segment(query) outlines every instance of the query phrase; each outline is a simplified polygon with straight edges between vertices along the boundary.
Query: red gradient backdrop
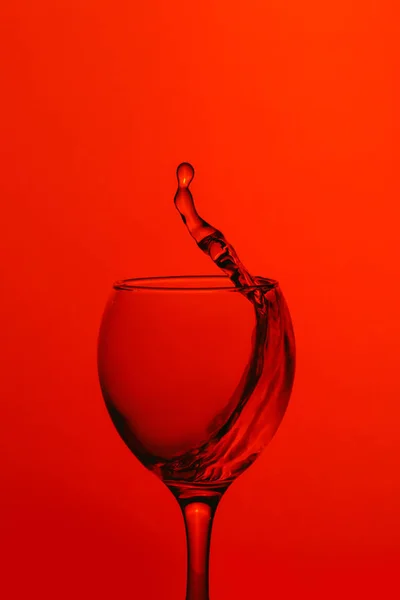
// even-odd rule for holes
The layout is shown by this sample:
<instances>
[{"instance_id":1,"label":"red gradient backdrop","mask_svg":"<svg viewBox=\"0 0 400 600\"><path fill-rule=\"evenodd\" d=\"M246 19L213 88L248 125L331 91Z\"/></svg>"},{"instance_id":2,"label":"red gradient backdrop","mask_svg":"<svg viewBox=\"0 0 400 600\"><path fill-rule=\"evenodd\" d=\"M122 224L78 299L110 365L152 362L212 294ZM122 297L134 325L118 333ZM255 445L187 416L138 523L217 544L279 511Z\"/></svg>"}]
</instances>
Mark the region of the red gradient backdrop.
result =
<instances>
[{"instance_id":1,"label":"red gradient backdrop","mask_svg":"<svg viewBox=\"0 0 400 600\"><path fill-rule=\"evenodd\" d=\"M175 600L184 597L185 573L184 529L178 506L168 491L130 455L114 430L102 402L96 371L96 344L99 323L112 282L122 277L214 272L188 236L173 206L176 164L191 160L197 172L193 187L200 212L225 232L251 271L279 279L292 312L298 347L297 379L288 413L268 451L228 490L217 515L211 552L211 591L213 600L252 598L399 598L400 547L399 210L399 44L399 18L394 0L328 0L169 1L16 0L1 7L1 279L1 532L0 591L3 599L132 598Z\"/></svg>"}]
</instances>

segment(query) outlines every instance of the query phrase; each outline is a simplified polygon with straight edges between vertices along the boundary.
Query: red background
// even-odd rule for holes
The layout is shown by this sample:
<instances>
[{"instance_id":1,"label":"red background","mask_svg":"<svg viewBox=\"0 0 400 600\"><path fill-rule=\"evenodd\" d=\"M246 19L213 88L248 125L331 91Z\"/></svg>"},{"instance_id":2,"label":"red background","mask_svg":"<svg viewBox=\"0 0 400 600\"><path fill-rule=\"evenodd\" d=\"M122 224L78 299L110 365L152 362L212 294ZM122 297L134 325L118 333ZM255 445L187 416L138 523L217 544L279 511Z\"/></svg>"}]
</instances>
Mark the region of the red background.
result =
<instances>
[{"instance_id":1,"label":"red background","mask_svg":"<svg viewBox=\"0 0 400 600\"><path fill-rule=\"evenodd\" d=\"M173 206L176 165L184 159L197 168L192 188L201 214L224 231L252 272L279 279L291 309L297 338L299 368L287 417L266 453L229 489L217 513L211 555L211 598L397 598L400 545L399 338L399 186L398 182L399 24L393 1L306 0L188 1L15 0L4 3L1 10L2 93L1 98L1 392L1 588L3 598L134 598L174 600L184 597L185 569L184 531L179 509L170 493L128 453L112 426L101 399L96 370L96 342L99 323L112 282L121 277L212 272L212 268L188 236Z\"/></svg>"}]
</instances>

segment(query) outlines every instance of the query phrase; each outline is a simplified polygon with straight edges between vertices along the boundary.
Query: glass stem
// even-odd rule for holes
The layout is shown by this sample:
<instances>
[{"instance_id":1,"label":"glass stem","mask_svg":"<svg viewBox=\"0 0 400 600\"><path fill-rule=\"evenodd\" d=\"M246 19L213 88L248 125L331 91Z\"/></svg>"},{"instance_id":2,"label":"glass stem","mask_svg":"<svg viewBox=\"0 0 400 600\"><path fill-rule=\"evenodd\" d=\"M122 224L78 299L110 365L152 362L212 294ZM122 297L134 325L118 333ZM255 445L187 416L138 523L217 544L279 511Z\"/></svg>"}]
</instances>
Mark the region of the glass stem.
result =
<instances>
[{"instance_id":1,"label":"glass stem","mask_svg":"<svg viewBox=\"0 0 400 600\"><path fill-rule=\"evenodd\" d=\"M187 589L186 600L209 600L209 554L212 524L216 508L215 504L197 500L185 503L180 503L184 518L186 530L187 544Z\"/></svg>"}]
</instances>

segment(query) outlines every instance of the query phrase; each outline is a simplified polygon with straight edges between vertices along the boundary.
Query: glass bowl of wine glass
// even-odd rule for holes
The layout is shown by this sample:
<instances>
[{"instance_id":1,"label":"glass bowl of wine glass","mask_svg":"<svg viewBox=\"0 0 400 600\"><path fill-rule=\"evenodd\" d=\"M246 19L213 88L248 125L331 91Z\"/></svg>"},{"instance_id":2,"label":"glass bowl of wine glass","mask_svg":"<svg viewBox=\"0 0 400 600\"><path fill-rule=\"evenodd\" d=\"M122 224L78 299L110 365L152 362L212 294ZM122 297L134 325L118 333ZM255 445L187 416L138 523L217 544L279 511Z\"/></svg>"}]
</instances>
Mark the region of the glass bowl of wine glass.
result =
<instances>
[{"instance_id":1,"label":"glass bowl of wine glass","mask_svg":"<svg viewBox=\"0 0 400 600\"><path fill-rule=\"evenodd\" d=\"M208 600L208 554L213 517L220 498L236 478L254 462L278 429L289 402L295 370L295 344L290 315L278 283L270 279L256 278L257 284L244 290L234 286L227 275L141 278L125 280L115 284L105 310L100 330L98 348L98 373L104 401L115 428L135 457L170 489L179 503L185 519L188 547L187 600Z\"/></svg>"}]
</instances>

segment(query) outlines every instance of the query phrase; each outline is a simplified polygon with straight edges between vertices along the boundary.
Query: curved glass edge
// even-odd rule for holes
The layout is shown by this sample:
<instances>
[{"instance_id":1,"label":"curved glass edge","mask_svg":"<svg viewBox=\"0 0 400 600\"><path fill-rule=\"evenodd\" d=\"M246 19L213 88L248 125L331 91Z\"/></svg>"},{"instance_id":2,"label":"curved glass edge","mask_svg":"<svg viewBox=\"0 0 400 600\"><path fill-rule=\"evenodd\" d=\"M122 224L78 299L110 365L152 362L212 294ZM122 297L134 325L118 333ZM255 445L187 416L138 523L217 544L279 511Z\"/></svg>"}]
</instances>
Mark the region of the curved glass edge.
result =
<instances>
[{"instance_id":1,"label":"curved glass edge","mask_svg":"<svg viewBox=\"0 0 400 600\"><path fill-rule=\"evenodd\" d=\"M144 291L173 292L209 292L220 291L233 292L248 291L259 289L270 289L278 287L279 283L273 279L261 277L256 277L258 282L256 286L242 287L234 287L231 283L228 285L201 285L202 280L205 282L211 280L225 282L230 282L229 276L221 275L179 275L175 276L142 277L119 280L113 284L113 288L118 291ZM175 286L173 282L181 282L185 280L192 281L198 280L200 285L191 285L185 286L177 284ZM162 281L164 283L170 283L170 285L156 285Z\"/></svg>"}]
</instances>

